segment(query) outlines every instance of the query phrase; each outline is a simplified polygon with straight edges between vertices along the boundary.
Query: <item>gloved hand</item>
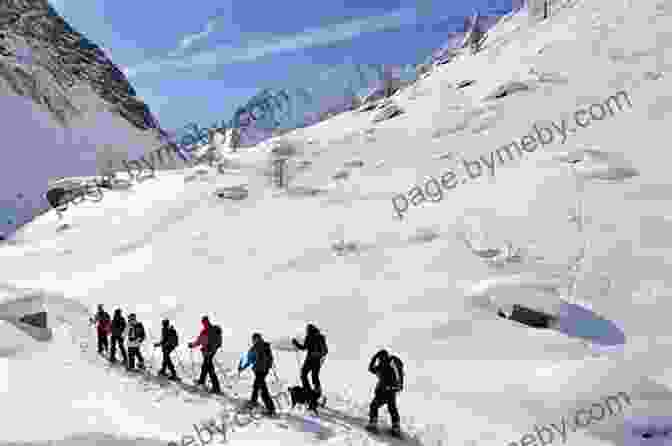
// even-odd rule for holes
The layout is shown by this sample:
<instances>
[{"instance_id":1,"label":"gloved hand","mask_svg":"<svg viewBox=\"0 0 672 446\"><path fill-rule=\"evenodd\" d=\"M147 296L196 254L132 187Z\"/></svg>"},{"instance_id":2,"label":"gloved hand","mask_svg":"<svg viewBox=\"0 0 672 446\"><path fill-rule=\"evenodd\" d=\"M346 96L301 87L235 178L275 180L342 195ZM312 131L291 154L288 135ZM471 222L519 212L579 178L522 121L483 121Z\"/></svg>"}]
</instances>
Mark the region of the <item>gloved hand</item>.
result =
<instances>
[{"instance_id":1,"label":"gloved hand","mask_svg":"<svg viewBox=\"0 0 672 446\"><path fill-rule=\"evenodd\" d=\"M189 348L193 348L193 346L191 342L190 342L187 344Z\"/></svg>"}]
</instances>

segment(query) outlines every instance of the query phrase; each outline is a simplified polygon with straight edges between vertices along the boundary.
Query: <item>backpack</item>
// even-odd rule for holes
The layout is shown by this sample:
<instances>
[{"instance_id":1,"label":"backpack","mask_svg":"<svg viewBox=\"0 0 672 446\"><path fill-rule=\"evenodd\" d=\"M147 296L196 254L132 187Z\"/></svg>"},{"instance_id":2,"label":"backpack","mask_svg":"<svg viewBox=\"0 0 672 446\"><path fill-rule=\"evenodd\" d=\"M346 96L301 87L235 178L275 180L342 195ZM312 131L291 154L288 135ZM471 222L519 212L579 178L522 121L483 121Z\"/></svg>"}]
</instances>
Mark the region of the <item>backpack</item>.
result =
<instances>
[{"instance_id":1,"label":"backpack","mask_svg":"<svg viewBox=\"0 0 672 446\"><path fill-rule=\"evenodd\" d=\"M263 341L263 344L259 350L256 350L260 353L256 355L255 362L255 370L258 371L265 372L269 370L273 367L273 357L271 348L269 343Z\"/></svg>"},{"instance_id":2,"label":"backpack","mask_svg":"<svg viewBox=\"0 0 672 446\"><path fill-rule=\"evenodd\" d=\"M129 332L129 340L140 342L143 342L146 336L145 337L145 332L143 324L139 322L137 322L133 327L132 325L133 331L133 336L132 340Z\"/></svg>"},{"instance_id":3,"label":"backpack","mask_svg":"<svg viewBox=\"0 0 672 446\"><path fill-rule=\"evenodd\" d=\"M318 348L317 352L321 358L328 354L328 350L326 342L326 337L322 334L320 334L318 338L318 345L317 343Z\"/></svg>"},{"instance_id":4,"label":"backpack","mask_svg":"<svg viewBox=\"0 0 672 446\"><path fill-rule=\"evenodd\" d=\"M390 356L390 367L392 368L395 382L394 382L393 386L399 390L403 389L404 382L404 378L403 363L399 357L395 356Z\"/></svg>"},{"instance_id":5,"label":"backpack","mask_svg":"<svg viewBox=\"0 0 672 446\"><path fill-rule=\"evenodd\" d=\"M179 342L178 337L178 335L174 327L171 326L168 330L166 336L166 346L169 348L176 348Z\"/></svg>"},{"instance_id":6,"label":"backpack","mask_svg":"<svg viewBox=\"0 0 672 446\"><path fill-rule=\"evenodd\" d=\"M208 333L208 349L210 352L214 352L221 347L222 343L222 331L221 327L217 325L210 326Z\"/></svg>"}]
</instances>

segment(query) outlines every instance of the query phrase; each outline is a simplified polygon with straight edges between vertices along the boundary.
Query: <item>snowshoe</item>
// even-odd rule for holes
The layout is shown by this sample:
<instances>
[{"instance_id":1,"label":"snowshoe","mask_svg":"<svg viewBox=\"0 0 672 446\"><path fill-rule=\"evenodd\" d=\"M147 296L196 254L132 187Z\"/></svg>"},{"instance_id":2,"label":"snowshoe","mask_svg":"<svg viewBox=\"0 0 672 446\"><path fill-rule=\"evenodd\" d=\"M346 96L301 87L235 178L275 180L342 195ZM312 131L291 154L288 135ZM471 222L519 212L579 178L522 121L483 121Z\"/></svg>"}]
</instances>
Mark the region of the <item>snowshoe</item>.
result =
<instances>
[{"instance_id":1,"label":"snowshoe","mask_svg":"<svg viewBox=\"0 0 672 446\"><path fill-rule=\"evenodd\" d=\"M400 427L396 426L392 426L388 431L388 434L394 437L398 438L402 438L402 433Z\"/></svg>"},{"instance_id":2,"label":"snowshoe","mask_svg":"<svg viewBox=\"0 0 672 446\"><path fill-rule=\"evenodd\" d=\"M379 427L375 424L370 423L365 426L365 430L371 433L375 434L379 434L380 432Z\"/></svg>"}]
</instances>

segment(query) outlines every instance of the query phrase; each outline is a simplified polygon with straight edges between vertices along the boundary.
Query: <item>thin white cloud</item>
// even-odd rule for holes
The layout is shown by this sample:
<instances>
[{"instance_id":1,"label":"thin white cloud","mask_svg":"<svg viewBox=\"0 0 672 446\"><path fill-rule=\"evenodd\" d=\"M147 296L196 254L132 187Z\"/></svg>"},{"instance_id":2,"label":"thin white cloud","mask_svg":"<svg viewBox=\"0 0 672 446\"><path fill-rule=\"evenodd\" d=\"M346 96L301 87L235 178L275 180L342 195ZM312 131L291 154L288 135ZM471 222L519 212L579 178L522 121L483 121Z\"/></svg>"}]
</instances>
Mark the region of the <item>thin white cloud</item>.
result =
<instances>
[{"instance_id":1,"label":"thin white cloud","mask_svg":"<svg viewBox=\"0 0 672 446\"><path fill-rule=\"evenodd\" d=\"M184 51L191 47L194 43L206 38L216 30L217 26L217 19L210 19L206 24L205 30L197 33L187 35L180 41L179 46L180 50Z\"/></svg>"},{"instance_id":2,"label":"thin white cloud","mask_svg":"<svg viewBox=\"0 0 672 446\"><path fill-rule=\"evenodd\" d=\"M350 40L362 34L400 27L417 23L418 19L415 8L404 8L379 16L360 19L319 28L309 28L297 34L259 41L248 41L246 46L242 47L238 46L224 45L185 57L170 57L147 62L128 69L128 75L132 77L145 73L167 72L165 70L186 70L226 64L235 62L250 61L269 55L284 52L289 52L321 45ZM434 17L435 22L443 20L447 17Z\"/></svg>"}]
</instances>

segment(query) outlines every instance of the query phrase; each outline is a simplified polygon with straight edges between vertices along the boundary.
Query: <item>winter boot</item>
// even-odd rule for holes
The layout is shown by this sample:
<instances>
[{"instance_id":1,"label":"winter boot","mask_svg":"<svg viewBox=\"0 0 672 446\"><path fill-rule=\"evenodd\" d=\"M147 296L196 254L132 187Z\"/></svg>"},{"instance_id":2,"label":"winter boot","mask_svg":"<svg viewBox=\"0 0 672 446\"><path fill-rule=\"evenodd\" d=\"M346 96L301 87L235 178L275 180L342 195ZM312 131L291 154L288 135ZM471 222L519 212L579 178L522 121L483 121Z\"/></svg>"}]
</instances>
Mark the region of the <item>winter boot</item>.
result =
<instances>
[{"instance_id":1,"label":"winter boot","mask_svg":"<svg viewBox=\"0 0 672 446\"><path fill-rule=\"evenodd\" d=\"M390 435L397 437L401 437L401 429L399 424L392 424L390 431Z\"/></svg>"},{"instance_id":2,"label":"winter boot","mask_svg":"<svg viewBox=\"0 0 672 446\"><path fill-rule=\"evenodd\" d=\"M277 417L277 414L275 410L272 410L266 409L263 411L263 415L272 418Z\"/></svg>"}]
</instances>

